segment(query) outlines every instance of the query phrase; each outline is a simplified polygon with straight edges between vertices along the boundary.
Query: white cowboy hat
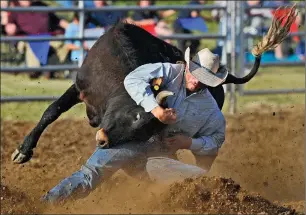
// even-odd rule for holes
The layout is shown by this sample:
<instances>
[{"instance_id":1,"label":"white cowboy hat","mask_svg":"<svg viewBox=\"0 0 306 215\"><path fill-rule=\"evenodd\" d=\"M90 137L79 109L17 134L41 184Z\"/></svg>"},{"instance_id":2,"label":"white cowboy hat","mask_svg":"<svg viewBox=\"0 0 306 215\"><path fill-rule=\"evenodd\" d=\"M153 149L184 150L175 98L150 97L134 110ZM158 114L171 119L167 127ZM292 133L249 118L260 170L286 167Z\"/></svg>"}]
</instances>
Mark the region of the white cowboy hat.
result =
<instances>
[{"instance_id":1,"label":"white cowboy hat","mask_svg":"<svg viewBox=\"0 0 306 215\"><path fill-rule=\"evenodd\" d=\"M190 48L188 47L185 52L185 60L190 71L192 75L202 83L208 86L215 87L224 82L228 74L227 70L218 71L220 63L219 56L215 54L214 54L207 48L203 49L200 51L190 60Z\"/></svg>"}]
</instances>

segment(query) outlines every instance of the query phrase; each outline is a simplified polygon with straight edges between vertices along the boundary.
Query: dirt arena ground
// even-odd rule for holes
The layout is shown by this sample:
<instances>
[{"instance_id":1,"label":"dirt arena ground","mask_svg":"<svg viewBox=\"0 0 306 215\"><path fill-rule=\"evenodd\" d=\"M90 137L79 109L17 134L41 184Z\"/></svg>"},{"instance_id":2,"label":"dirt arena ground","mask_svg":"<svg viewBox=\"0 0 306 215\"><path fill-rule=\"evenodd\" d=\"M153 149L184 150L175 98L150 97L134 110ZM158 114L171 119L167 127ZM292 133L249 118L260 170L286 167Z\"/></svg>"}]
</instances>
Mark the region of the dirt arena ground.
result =
<instances>
[{"instance_id":1,"label":"dirt arena ground","mask_svg":"<svg viewBox=\"0 0 306 215\"><path fill-rule=\"evenodd\" d=\"M91 214L98 213L196 213L241 214L260 213L277 214L283 212L294 214L294 210L300 213L304 212L305 187L304 182L304 109L300 107L289 107L282 110L269 108L264 111L260 108L246 113L233 116L226 116L227 122L227 128L226 141L222 147L207 177L202 177L195 179L187 179L183 182L174 184L170 186L163 186L138 178L132 177L119 170L111 179L103 183L86 198L55 206L45 205L39 202L39 198L60 181L80 168L94 150L95 144L94 138L96 130L90 127L86 121L60 120L51 125L45 132L40 140L33 159L24 165L13 165L9 158L17 145L34 126L34 123L18 121L1 121L1 214L52 213ZM196 162L189 151L183 151L180 158L185 162L192 163Z\"/></svg>"}]
</instances>

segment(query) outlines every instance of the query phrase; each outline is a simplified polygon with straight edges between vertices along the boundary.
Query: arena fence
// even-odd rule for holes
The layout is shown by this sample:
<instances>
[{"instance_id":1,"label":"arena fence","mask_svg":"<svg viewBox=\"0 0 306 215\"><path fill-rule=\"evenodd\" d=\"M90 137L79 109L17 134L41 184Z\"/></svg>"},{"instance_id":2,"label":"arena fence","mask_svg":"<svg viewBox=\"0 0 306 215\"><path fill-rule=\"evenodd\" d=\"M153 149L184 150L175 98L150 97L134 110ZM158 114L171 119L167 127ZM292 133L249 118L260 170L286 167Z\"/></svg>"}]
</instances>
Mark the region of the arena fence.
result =
<instances>
[{"instance_id":1,"label":"arena fence","mask_svg":"<svg viewBox=\"0 0 306 215\"><path fill-rule=\"evenodd\" d=\"M246 95L257 95L278 94L300 93L305 93L305 88L303 89L289 89L267 90L244 90L244 89L243 85L239 85L238 88L239 95L243 96ZM265 63L261 63L261 67L285 66L292 67L297 66L301 66L305 65L305 62L300 61L296 62L283 62L279 61L281 62ZM240 37L239 35L240 44L245 44L247 38L252 38L263 37L260 34L252 35L245 34L242 29L244 28L244 22L241 22ZM239 70L240 76L243 76L246 66L250 66L254 64L250 63L246 63L245 60L245 56L244 54L240 54L239 59L240 68ZM296 36L301 36L301 39L305 38L306 25L305 21L304 27L305 31L303 32L299 32L291 33L287 36L291 37ZM271 7L260 7L256 6L252 7L244 7L244 4L240 4L240 11L245 11L246 9L253 8L273 8ZM305 3L301 3L297 5L299 10L304 10L305 13ZM244 47L240 45L240 53L244 53ZM242 12L238 15L240 15L239 19L243 21L243 12ZM305 14L305 19L306 21L306 12Z\"/></svg>"},{"instance_id":2,"label":"arena fence","mask_svg":"<svg viewBox=\"0 0 306 215\"><path fill-rule=\"evenodd\" d=\"M236 47L238 39L241 45L242 44L249 35L244 34L242 30L244 26L243 17L247 8L245 8L243 2L235 1L227 1L226 6L212 5L203 5L199 6L193 5L167 5L150 6L145 9L147 10L156 11L173 9L178 11L194 9L201 10L208 10L217 9L225 11L225 31L221 34L213 34L209 33L193 35L189 34L175 34L168 36L158 36L159 38L164 39L178 40L185 39L216 39L224 41L224 44L232 44L230 49L222 48L227 53L223 57L223 63L227 64L233 74L237 76L242 76L246 66L250 65L245 63L243 46L240 46L240 50L237 54ZM84 8L84 2L79 0L77 7L70 8L60 7L31 7L27 8L19 7L13 7L1 8L1 11L21 12L24 11L51 12L49 11L60 12L71 12L75 11L79 12L80 22L80 32L78 37L66 38L62 36L44 37L34 37L18 36L12 37L6 36L1 38L0 43L6 43L20 41L54 41L77 40L83 41L86 40L95 40L99 38L95 37L84 37L84 15L86 12L97 11L132 11L143 10L143 8L136 6L110 6L102 8ZM1 66L1 72L31 72L36 71L45 72L54 71L73 70L79 68L83 62L84 50L82 50L82 55L79 60L78 65L71 65L67 64L63 65L49 65L35 68L31 67ZM282 93L305 93L305 89L292 89L244 91L242 85L239 85L238 89L239 95L281 94ZM53 96L25 96L5 97L1 96L1 103L6 102L19 102L42 101L52 101L58 98ZM236 88L231 84L229 88L230 98L229 96L230 102L229 109L230 113L234 113L237 101L236 94ZM297 63L278 63L268 64L262 63L261 66L295 66L303 64L301 63ZM298 8L305 8L305 3L299 3ZM306 34L303 32L299 32L290 36L298 35L301 36ZM250 37L257 37L262 35L253 35ZM237 23L239 23L240 28L236 28ZM264 8L262 7L251 7L254 8ZM274 8L272 7L264 7L267 8Z\"/></svg>"}]
</instances>

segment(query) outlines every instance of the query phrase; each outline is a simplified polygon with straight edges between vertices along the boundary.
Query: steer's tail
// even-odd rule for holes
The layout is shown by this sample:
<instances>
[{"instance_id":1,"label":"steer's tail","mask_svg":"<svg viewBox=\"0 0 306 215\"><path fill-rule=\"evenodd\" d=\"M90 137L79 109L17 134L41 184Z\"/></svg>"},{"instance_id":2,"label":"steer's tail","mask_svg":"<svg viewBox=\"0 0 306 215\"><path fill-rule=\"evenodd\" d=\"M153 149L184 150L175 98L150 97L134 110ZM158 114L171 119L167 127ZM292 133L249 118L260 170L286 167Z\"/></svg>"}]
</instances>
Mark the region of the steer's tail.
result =
<instances>
[{"instance_id":1,"label":"steer's tail","mask_svg":"<svg viewBox=\"0 0 306 215\"><path fill-rule=\"evenodd\" d=\"M296 7L296 3L290 8L289 12L280 17L277 17L274 15L271 25L268 32L258 44L252 49L252 53L255 57L255 61L253 66L249 74L241 78L238 78L230 74L228 76L226 80L223 84L231 83L238 84L242 84L246 83L253 78L256 74L260 65L261 55L268 50L273 49L279 45L286 38L290 31L290 27L295 20L297 16ZM281 9L284 9L280 7L275 11L275 14Z\"/></svg>"},{"instance_id":2,"label":"steer's tail","mask_svg":"<svg viewBox=\"0 0 306 215\"><path fill-rule=\"evenodd\" d=\"M296 4L294 4L291 8L289 12L280 17L276 17L275 14L272 21L272 23L267 34L263 38L261 42L260 42L253 48L252 53L254 56L258 56L270 49L273 49L277 47L287 36L290 31L290 28L292 24L295 20L298 14L297 15L296 8ZM279 10L280 10L280 6L275 12L276 15Z\"/></svg>"}]
</instances>

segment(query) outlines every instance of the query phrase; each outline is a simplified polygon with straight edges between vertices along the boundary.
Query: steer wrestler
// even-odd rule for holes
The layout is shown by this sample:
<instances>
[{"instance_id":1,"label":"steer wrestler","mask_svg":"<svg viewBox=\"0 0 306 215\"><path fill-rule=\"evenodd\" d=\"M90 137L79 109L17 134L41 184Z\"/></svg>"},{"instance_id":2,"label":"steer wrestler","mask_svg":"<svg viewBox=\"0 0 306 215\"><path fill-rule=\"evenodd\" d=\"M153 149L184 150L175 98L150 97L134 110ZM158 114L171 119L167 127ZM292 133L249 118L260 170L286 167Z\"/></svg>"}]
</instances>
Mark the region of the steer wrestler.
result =
<instances>
[{"instance_id":1,"label":"steer wrestler","mask_svg":"<svg viewBox=\"0 0 306 215\"><path fill-rule=\"evenodd\" d=\"M207 86L216 86L222 83L226 79L228 72L224 67L220 67L219 57L210 52L208 49L204 49L199 52L190 60L190 49L185 50L185 58L186 64L181 64L159 63L143 65L137 68L125 78L124 85L128 93L137 104L142 106L146 112L150 112L163 123L168 124L166 131L172 133L171 137L168 136L161 141L171 152L181 149L189 149L196 155L213 158L217 155L218 150L225 140L225 119L216 102L206 87ZM43 198L43 200L53 202L65 199L73 194L77 194L76 198L88 195L90 190L95 189L100 182L108 178L117 170L132 162L131 161L147 155L152 149L158 145L149 141L141 144L137 143L127 143L108 149L97 148L93 154L81 169L62 181L48 192ZM183 163L176 160L165 157L150 157L146 165L146 169L151 179L161 182L172 182L179 179L205 174L211 166L207 164L205 169ZM163 90L173 91L174 95L169 97L165 101L168 108L164 109L158 105L150 86L151 81L157 78L163 78L160 87Z\"/></svg>"}]
</instances>

